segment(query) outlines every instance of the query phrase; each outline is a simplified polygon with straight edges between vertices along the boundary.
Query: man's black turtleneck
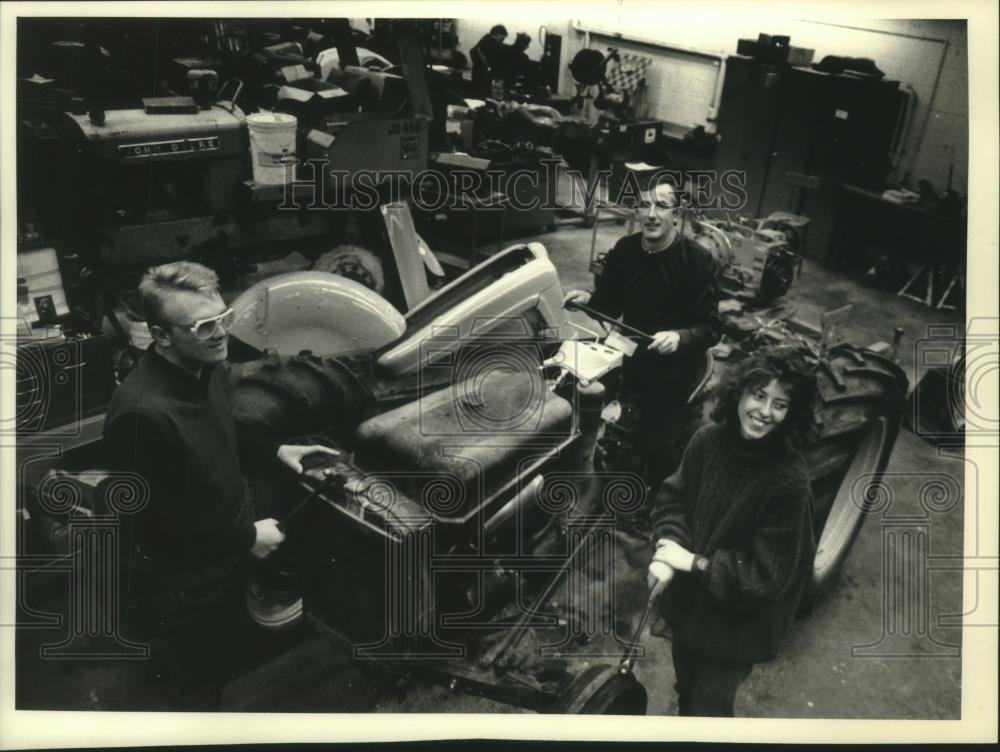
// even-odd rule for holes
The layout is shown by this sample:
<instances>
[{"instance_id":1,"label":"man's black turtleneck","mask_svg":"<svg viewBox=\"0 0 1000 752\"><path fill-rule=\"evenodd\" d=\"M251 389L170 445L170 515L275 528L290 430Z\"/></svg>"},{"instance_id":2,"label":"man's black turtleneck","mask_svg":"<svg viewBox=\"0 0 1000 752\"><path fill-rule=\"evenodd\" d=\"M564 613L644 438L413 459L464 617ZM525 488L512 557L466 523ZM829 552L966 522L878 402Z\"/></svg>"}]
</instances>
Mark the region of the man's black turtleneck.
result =
<instances>
[{"instance_id":1,"label":"man's black turtleneck","mask_svg":"<svg viewBox=\"0 0 1000 752\"><path fill-rule=\"evenodd\" d=\"M198 377L163 358L153 344L115 393L106 416L104 434L107 456L111 469L138 473L148 484L150 495L148 506L138 513L136 528L140 544L148 552L165 579L183 585L224 579L247 555L255 540L252 506L241 469L239 450L227 376L218 365L204 365Z\"/></svg>"},{"instance_id":2,"label":"man's black turtleneck","mask_svg":"<svg viewBox=\"0 0 1000 752\"><path fill-rule=\"evenodd\" d=\"M650 361L676 365L682 361L697 361L703 352L719 340L721 327L717 312L719 295L713 260L708 252L678 234L665 249L654 252L644 250L642 233L622 237L607 255L603 271L595 281L595 290L590 300L589 306L612 317L622 316L623 323L652 335L657 332L670 330L679 331L680 342L677 352L669 356L653 356Z\"/></svg>"}]
</instances>

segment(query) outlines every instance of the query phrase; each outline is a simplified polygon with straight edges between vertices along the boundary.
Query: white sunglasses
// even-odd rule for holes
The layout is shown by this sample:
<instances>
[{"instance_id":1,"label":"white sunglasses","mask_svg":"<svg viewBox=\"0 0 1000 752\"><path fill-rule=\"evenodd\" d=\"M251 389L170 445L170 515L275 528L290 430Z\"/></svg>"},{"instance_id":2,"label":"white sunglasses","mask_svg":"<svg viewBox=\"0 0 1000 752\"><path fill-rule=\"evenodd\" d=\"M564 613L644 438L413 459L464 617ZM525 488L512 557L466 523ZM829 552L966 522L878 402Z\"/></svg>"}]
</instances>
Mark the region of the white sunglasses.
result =
<instances>
[{"instance_id":1,"label":"white sunglasses","mask_svg":"<svg viewBox=\"0 0 1000 752\"><path fill-rule=\"evenodd\" d=\"M201 341L207 340L214 336L220 327L226 331L232 325L235 315L233 308L229 308L217 315L197 320L189 325L179 327L187 330L197 339Z\"/></svg>"}]
</instances>

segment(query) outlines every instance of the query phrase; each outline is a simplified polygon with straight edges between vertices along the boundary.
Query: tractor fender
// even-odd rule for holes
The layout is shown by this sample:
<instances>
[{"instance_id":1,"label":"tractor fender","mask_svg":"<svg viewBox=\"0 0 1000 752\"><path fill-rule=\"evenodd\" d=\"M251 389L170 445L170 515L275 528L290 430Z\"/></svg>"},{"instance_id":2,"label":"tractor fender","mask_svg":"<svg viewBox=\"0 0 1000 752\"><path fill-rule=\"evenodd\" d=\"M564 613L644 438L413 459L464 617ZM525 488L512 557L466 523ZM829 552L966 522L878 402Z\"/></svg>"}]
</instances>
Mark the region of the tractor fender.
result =
<instances>
[{"instance_id":1,"label":"tractor fender","mask_svg":"<svg viewBox=\"0 0 1000 752\"><path fill-rule=\"evenodd\" d=\"M272 349L282 355L293 356L307 349L319 357L342 355L353 352L377 349L400 337L406 329L405 318L389 302L370 289L354 281L332 273L312 271L300 271L276 275L255 284L239 295L231 304L236 316L229 334L261 351Z\"/></svg>"}]
</instances>

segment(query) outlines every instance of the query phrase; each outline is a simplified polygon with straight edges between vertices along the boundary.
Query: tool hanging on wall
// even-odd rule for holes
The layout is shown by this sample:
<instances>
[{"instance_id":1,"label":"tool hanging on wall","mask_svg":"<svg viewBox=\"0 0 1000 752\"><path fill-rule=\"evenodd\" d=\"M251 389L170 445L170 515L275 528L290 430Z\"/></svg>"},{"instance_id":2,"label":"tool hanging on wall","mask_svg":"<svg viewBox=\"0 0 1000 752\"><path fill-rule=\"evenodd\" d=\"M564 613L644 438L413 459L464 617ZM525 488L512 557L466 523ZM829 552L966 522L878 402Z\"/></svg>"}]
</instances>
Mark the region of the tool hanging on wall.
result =
<instances>
[{"instance_id":1,"label":"tool hanging on wall","mask_svg":"<svg viewBox=\"0 0 1000 752\"><path fill-rule=\"evenodd\" d=\"M577 85L576 94L572 101L573 107L582 107L586 101L593 99L596 107L597 99L604 97L606 102L605 88L607 87L606 75L609 62L618 59L618 52L613 48L609 48L608 54L604 55L597 50L589 49L580 50L574 57L569 66L572 75ZM591 91L595 86L598 90L595 96Z\"/></svg>"}]
</instances>

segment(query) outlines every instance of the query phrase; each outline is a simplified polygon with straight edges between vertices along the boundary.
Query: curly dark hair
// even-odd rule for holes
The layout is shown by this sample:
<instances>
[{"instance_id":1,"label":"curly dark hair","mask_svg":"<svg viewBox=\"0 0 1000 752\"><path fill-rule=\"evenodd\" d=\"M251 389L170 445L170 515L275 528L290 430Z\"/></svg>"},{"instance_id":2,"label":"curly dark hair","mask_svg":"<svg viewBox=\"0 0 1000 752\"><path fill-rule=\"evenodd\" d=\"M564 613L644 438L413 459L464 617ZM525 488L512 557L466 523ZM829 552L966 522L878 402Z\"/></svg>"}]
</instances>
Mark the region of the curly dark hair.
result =
<instances>
[{"instance_id":1,"label":"curly dark hair","mask_svg":"<svg viewBox=\"0 0 1000 752\"><path fill-rule=\"evenodd\" d=\"M765 386L775 379L787 388L791 397L787 415L774 431L780 432L785 449L790 452L796 452L818 440L819 424L817 417L820 400L814 366L810 364L799 350L793 347L779 346L756 351L741 362L723 377L718 399L711 416L716 422L737 421L737 403L746 392Z\"/></svg>"}]
</instances>

